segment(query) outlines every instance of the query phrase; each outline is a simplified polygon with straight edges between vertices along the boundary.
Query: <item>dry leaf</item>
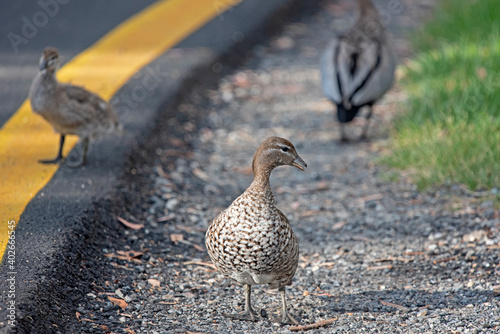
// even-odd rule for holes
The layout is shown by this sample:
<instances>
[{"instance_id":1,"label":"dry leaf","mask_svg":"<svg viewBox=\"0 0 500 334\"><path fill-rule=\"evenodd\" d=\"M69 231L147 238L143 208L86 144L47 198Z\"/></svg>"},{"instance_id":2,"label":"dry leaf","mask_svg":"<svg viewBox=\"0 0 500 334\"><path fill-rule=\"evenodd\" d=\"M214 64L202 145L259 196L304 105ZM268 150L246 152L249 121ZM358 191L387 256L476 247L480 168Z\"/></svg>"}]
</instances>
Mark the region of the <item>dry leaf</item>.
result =
<instances>
[{"instance_id":1,"label":"dry leaf","mask_svg":"<svg viewBox=\"0 0 500 334\"><path fill-rule=\"evenodd\" d=\"M136 251L130 250L125 251L121 250L123 251L119 251L115 252L118 254L110 253L112 254L105 254L106 257L111 258L117 258L123 260L140 262L140 260L136 258L141 256L145 253L143 252Z\"/></svg>"},{"instance_id":2,"label":"dry leaf","mask_svg":"<svg viewBox=\"0 0 500 334\"><path fill-rule=\"evenodd\" d=\"M154 287L159 287L161 283L160 282L159 280L155 279L151 279L153 278L149 279L148 280L149 284L150 284Z\"/></svg>"},{"instance_id":3,"label":"dry leaf","mask_svg":"<svg viewBox=\"0 0 500 334\"><path fill-rule=\"evenodd\" d=\"M402 254L404 255L421 255L425 253L422 251L409 251L411 252L406 252Z\"/></svg>"},{"instance_id":4,"label":"dry leaf","mask_svg":"<svg viewBox=\"0 0 500 334\"><path fill-rule=\"evenodd\" d=\"M114 304L118 306L123 309L125 309L128 305L128 304L125 300L108 296L108 299Z\"/></svg>"},{"instance_id":5,"label":"dry leaf","mask_svg":"<svg viewBox=\"0 0 500 334\"><path fill-rule=\"evenodd\" d=\"M136 332L128 327L129 328L127 328L123 330L129 334L136 334Z\"/></svg>"},{"instance_id":6,"label":"dry leaf","mask_svg":"<svg viewBox=\"0 0 500 334\"><path fill-rule=\"evenodd\" d=\"M377 266L367 267L367 270L379 270L388 269L392 269L392 265L380 265L382 266Z\"/></svg>"},{"instance_id":7,"label":"dry leaf","mask_svg":"<svg viewBox=\"0 0 500 334\"><path fill-rule=\"evenodd\" d=\"M177 147L186 146L187 144L183 140L176 138L170 138L169 141L171 144Z\"/></svg>"},{"instance_id":8,"label":"dry leaf","mask_svg":"<svg viewBox=\"0 0 500 334\"><path fill-rule=\"evenodd\" d=\"M311 324L292 327L289 328L290 331L304 331L306 330L318 328L330 325L334 323L338 318L334 318L330 319L324 320Z\"/></svg>"},{"instance_id":9,"label":"dry leaf","mask_svg":"<svg viewBox=\"0 0 500 334\"><path fill-rule=\"evenodd\" d=\"M342 228L346 223L345 221L343 221L335 223L332 227L332 230L338 230Z\"/></svg>"},{"instance_id":10,"label":"dry leaf","mask_svg":"<svg viewBox=\"0 0 500 334\"><path fill-rule=\"evenodd\" d=\"M327 267L329 269L335 266L335 262L323 262L325 263L321 263L320 266L323 267Z\"/></svg>"},{"instance_id":11,"label":"dry leaf","mask_svg":"<svg viewBox=\"0 0 500 334\"><path fill-rule=\"evenodd\" d=\"M200 246L196 244L192 244L194 248L200 251L204 252L204 249Z\"/></svg>"},{"instance_id":12,"label":"dry leaf","mask_svg":"<svg viewBox=\"0 0 500 334\"><path fill-rule=\"evenodd\" d=\"M82 321L80 319L81 313L77 312L76 311L76 316L79 322L80 321Z\"/></svg>"},{"instance_id":13,"label":"dry leaf","mask_svg":"<svg viewBox=\"0 0 500 334\"><path fill-rule=\"evenodd\" d=\"M195 294L194 294L191 292L185 292L183 293L184 297L185 297L189 299L195 298L196 297Z\"/></svg>"},{"instance_id":14,"label":"dry leaf","mask_svg":"<svg viewBox=\"0 0 500 334\"><path fill-rule=\"evenodd\" d=\"M193 174L200 179L204 181L208 181L210 178L205 172L198 168L196 168L193 170Z\"/></svg>"},{"instance_id":15,"label":"dry leaf","mask_svg":"<svg viewBox=\"0 0 500 334\"><path fill-rule=\"evenodd\" d=\"M183 263L186 265L193 264L197 265L201 265L209 267L215 270L217 269L213 263L197 261L188 261Z\"/></svg>"},{"instance_id":16,"label":"dry leaf","mask_svg":"<svg viewBox=\"0 0 500 334\"><path fill-rule=\"evenodd\" d=\"M177 245L179 241L180 242L184 241L183 234L171 234L170 237L171 241L175 243L175 245Z\"/></svg>"},{"instance_id":17,"label":"dry leaf","mask_svg":"<svg viewBox=\"0 0 500 334\"><path fill-rule=\"evenodd\" d=\"M404 310L408 310L408 308L404 306L397 304L380 300L381 304L385 306L393 307Z\"/></svg>"},{"instance_id":18,"label":"dry leaf","mask_svg":"<svg viewBox=\"0 0 500 334\"><path fill-rule=\"evenodd\" d=\"M167 216L163 216L157 219L157 222L163 222L174 219L176 217L172 215L165 215Z\"/></svg>"},{"instance_id":19,"label":"dry leaf","mask_svg":"<svg viewBox=\"0 0 500 334\"><path fill-rule=\"evenodd\" d=\"M316 215L320 213L320 211L318 210L310 210L306 211L299 215L302 217L307 217Z\"/></svg>"},{"instance_id":20,"label":"dry leaf","mask_svg":"<svg viewBox=\"0 0 500 334\"><path fill-rule=\"evenodd\" d=\"M144 227L144 224L137 224L129 222L126 220L118 216L115 217L121 222L121 223L130 228L136 230L138 230Z\"/></svg>"},{"instance_id":21,"label":"dry leaf","mask_svg":"<svg viewBox=\"0 0 500 334\"><path fill-rule=\"evenodd\" d=\"M488 236L487 235L486 231L482 230L478 230L474 231L464 235L462 239L464 243L465 242L467 243L472 242L478 242L486 238Z\"/></svg>"},{"instance_id":22,"label":"dry leaf","mask_svg":"<svg viewBox=\"0 0 500 334\"><path fill-rule=\"evenodd\" d=\"M456 260L456 256L454 256L446 258L433 261L434 266L435 265L439 263L451 261Z\"/></svg>"},{"instance_id":23,"label":"dry leaf","mask_svg":"<svg viewBox=\"0 0 500 334\"><path fill-rule=\"evenodd\" d=\"M385 197L381 194L375 194L373 195L366 196L362 198L361 197L361 201L367 203L365 202L377 201L382 199Z\"/></svg>"},{"instance_id":24,"label":"dry leaf","mask_svg":"<svg viewBox=\"0 0 500 334\"><path fill-rule=\"evenodd\" d=\"M93 323L96 321L91 319L85 318L83 318L82 321L94 322Z\"/></svg>"}]
</instances>

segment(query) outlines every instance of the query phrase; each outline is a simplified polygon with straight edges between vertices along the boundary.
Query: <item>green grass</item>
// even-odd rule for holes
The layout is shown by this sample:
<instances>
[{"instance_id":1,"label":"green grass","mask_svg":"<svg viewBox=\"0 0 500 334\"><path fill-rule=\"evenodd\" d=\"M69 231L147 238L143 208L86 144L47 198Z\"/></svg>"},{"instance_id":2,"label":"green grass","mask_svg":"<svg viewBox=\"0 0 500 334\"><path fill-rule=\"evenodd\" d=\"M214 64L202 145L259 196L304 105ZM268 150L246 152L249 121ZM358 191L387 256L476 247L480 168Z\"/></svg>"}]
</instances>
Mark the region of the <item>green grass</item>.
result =
<instances>
[{"instance_id":1,"label":"green grass","mask_svg":"<svg viewBox=\"0 0 500 334\"><path fill-rule=\"evenodd\" d=\"M420 189L447 183L457 183L465 185L473 190L500 186L500 0L443 0L436 12L432 21L427 23L412 39L417 52L415 58L406 68L402 85L410 99L402 106L404 113L395 121L392 152L382 161L390 166L408 171Z\"/></svg>"}]
</instances>

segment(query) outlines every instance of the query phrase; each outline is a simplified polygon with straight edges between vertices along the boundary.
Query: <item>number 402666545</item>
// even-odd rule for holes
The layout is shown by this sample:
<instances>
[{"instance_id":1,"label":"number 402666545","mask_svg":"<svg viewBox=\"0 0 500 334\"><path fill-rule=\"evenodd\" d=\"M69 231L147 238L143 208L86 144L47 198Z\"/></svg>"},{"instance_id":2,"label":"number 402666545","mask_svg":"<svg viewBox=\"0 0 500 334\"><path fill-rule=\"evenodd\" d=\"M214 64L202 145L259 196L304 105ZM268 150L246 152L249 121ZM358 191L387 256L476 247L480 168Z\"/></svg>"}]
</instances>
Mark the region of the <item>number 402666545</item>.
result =
<instances>
[{"instance_id":1,"label":"number 402666545","mask_svg":"<svg viewBox=\"0 0 500 334\"><path fill-rule=\"evenodd\" d=\"M11 220L12 221L8 221L8 231L9 239L7 247L7 257L6 261L9 265L9 270L13 270L16 268L14 267L15 261L15 221Z\"/></svg>"}]
</instances>

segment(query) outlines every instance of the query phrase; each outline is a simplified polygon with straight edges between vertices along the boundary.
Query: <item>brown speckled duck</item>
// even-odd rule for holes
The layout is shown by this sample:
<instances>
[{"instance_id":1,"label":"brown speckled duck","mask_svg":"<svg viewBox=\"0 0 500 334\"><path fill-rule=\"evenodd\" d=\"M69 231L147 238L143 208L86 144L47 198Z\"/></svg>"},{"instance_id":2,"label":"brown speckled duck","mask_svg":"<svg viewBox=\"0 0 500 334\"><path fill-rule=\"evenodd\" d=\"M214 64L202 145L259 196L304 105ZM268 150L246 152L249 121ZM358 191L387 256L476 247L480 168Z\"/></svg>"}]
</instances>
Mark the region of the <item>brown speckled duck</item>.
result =
<instances>
[{"instance_id":1,"label":"brown speckled duck","mask_svg":"<svg viewBox=\"0 0 500 334\"><path fill-rule=\"evenodd\" d=\"M299 250L298 242L289 222L285 215L275 206L275 202L270 185L270 175L274 168L284 165L289 165L304 170L307 166L297 153L292 143L285 139L277 137L270 137L261 144L254 155L252 166L254 175L254 180L245 192L241 195L226 209L220 213L211 223L206 234L205 240L209 255L214 264L223 274L244 285L245 295L245 311L240 314L223 314L227 317L243 320L255 321L256 317L251 305L250 295L252 285L267 284L274 288L278 288L282 301L282 312L280 320L282 324L290 323L299 324L288 312L285 294L285 286L290 285L298 264Z\"/></svg>"},{"instance_id":2,"label":"brown speckled duck","mask_svg":"<svg viewBox=\"0 0 500 334\"><path fill-rule=\"evenodd\" d=\"M88 147L90 139L98 138L105 134L121 130L121 125L116 114L110 104L106 102L98 96L78 86L58 82L55 73L59 63L59 54L56 48L46 47L43 52L40 61L40 69L31 86L29 97L33 111L40 115L52 125L56 132L60 133L60 142L58 155L55 159L47 160L40 160L41 163L58 163L63 160L62 152L65 139L65 135L77 135L82 140L83 150L81 161L75 164L67 164L72 167L76 167L85 164Z\"/></svg>"},{"instance_id":3,"label":"brown speckled duck","mask_svg":"<svg viewBox=\"0 0 500 334\"><path fill-rule=\"evenodd\" d=\"M390 42L389 37L378 11L370 0L358 0L360 13L358 20L348 32L334 39L327 47L321 59L322 88L325 94L337 107L337 117L341 127L341 141L347 141L348 139L345 133L345 124L353 120L361 108L367 106L366 123L361 136L362 139L366 138L373 104L383 96L390 88L394 79L394 74L397 62L396 55Z\"/></svg>"}]
</instances>

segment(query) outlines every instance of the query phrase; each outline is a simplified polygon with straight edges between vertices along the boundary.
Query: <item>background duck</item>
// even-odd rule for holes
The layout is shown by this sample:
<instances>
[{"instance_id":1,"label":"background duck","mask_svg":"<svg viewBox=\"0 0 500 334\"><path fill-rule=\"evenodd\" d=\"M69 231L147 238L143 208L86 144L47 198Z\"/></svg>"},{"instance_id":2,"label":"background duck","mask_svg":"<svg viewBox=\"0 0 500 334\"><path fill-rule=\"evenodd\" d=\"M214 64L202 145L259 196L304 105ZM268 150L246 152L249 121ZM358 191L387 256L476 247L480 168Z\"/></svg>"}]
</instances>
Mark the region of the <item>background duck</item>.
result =
<instances>
[{"instance_id":1,"label":"background duck","mask_svg":"<svg viewBox=\"0 0 500 334\"><path fill-rule=\"evenodd\" d=\"M352 121L362 107L367 106L366 122L361 137L362 139L366 138L373 104L383 96L390 88L394 79L394 74L397 62L395 53L390 43L387 32L382 22L380 15L370 0L358 0L360 14L358 20L348 32L339 36L329 43L321 58L320 66L322 79L322 87L325 94L337 107L337 116L341 126L341 141L347 141L348 139L345 133L345 123Z\"/></svg>"}]
</instances>

